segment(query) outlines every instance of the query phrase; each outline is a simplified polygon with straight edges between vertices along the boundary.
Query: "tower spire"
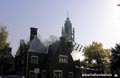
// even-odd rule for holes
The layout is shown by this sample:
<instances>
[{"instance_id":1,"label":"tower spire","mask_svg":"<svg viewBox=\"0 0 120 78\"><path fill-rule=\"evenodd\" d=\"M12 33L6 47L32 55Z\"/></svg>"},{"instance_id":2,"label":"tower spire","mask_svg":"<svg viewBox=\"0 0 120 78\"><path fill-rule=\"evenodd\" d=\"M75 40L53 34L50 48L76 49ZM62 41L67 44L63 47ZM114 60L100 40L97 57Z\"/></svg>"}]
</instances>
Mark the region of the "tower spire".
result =
<instances>
[{"instance_id":1,"label":"tower spire","mask_svg":"<svg viewBox=\"0 0 120 78\"><path fill-rule=\"evenodd\" d=\"M67 10L67 19L69 16L69 12Z\"/></svg>"},{"instance_id":2,"label":"tower spire","mask_svg":"<svg viewBox=\"0 0 120 78\"><path fill-rule=\"evenodd\" d=\"M66 21L70 21L69 16L69 12L67 10L67 17Z\"/></svg>"}]
</instances>

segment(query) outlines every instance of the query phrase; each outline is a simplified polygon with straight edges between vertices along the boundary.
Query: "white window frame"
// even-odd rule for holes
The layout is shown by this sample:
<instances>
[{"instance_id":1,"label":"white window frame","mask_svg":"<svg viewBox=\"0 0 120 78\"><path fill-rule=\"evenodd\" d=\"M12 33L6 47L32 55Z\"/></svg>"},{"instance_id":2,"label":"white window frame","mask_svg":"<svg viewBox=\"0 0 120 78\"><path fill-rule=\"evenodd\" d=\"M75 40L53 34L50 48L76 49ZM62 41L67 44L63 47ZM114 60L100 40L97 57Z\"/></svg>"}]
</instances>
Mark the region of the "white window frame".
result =
<instances>
[{"instance_id":1,"label":"white window frame","mask_svg":"<svg viewBox=\"0 0 120 78\"><path fill-rule=\"evenodd\" d=\"M53 78L63 78L63 71L61 70L53 70Z\"/></svg>"},{"instance_id":2,"label":"white window frame","mask_svg":"<svg viewBox=\"0 0 120 78\"><path fill-rule=\"evenodd\" d=\"M59 55L59 63L68 63L68 56L66 55Z\"/></svg>"},{"instance_id":3,"label":"white window frame","mask_svg":"<svg viewBox=\"0 0 120 78\"><path fill-rule=\"evenodd\" d=\"M31 58L31 63L38 64L38 58L39 60L38 56L32 55ZM33 58L37 58L36 62L35 60L34 62Z\"/></svg>"},{"instance_id":4,"label":"white window frame","mask_svg":"<svg viewBox=\"0 0 120 78\"><path fill-rule=\"evenodd\" d=\"M73 72L68 72L68 78L73 78Z\"/></svg>"}]
</instances>

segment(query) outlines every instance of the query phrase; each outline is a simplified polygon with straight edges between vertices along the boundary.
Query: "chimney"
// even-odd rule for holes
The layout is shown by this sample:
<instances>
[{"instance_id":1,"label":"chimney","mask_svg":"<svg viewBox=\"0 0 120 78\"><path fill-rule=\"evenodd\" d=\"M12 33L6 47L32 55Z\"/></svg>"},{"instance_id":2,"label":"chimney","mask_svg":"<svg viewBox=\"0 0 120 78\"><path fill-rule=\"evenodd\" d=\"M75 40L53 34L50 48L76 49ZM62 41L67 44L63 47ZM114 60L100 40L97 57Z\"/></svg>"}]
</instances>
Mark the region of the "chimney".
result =
<instances>
[{"instance_id":1,"label":"chimney","mask_svg":"<svg viewBox=\"0 0 120 78\"><path fill-rule=\"evenodd\" d=\"M33 40L36 35L37 37L37 28L31 27L30 30L30 41L32 41Z\"/></svg>"}]
</instances>

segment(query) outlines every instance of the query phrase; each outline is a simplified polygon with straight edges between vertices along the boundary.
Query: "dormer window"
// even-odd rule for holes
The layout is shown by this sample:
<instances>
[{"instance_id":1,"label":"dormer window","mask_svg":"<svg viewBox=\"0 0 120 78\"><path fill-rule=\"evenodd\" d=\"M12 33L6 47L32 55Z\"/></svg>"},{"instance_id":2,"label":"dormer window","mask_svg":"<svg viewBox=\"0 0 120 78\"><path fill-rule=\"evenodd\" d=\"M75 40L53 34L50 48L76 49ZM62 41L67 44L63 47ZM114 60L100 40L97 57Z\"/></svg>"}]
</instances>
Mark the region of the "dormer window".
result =
<instances>
[{"instance_id":1,"label":"dormer window","mask_svg":"<svg viewBox=\"0 0 120 78\"><path fill-rule=\"evenodd\" d=\"M33 56L32 54L31 59L31 63L38 64L38 56Z\"/></svg>"},{"instance_id":2,"label":"dormer window","mask_svg":"<svg viewBox=\"0 0 120 78\"><path fill-rule=\"evenodd\" d=\"M59 63L68 63L68 59L67 55L59 55Z\"/></svg>"}]
</instances>

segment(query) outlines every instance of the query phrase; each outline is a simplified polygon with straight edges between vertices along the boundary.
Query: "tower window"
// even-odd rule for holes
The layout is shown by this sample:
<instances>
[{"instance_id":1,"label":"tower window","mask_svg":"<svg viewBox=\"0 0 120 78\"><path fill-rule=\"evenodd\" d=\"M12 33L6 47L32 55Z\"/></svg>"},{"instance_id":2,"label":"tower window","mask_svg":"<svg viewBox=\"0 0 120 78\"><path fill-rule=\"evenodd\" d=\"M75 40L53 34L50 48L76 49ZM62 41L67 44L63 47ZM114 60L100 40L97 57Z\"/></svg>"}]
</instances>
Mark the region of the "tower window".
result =
<instances>
[{"instance_id":1,"label":"tower window","mask_svg":"<svg viewBox=\"0 0 120 78\"><path fill-rule=\"evenodd\" d=\"M38 56L31 56L31 63L38 64Z\"/></svg>"}]
</instances>

